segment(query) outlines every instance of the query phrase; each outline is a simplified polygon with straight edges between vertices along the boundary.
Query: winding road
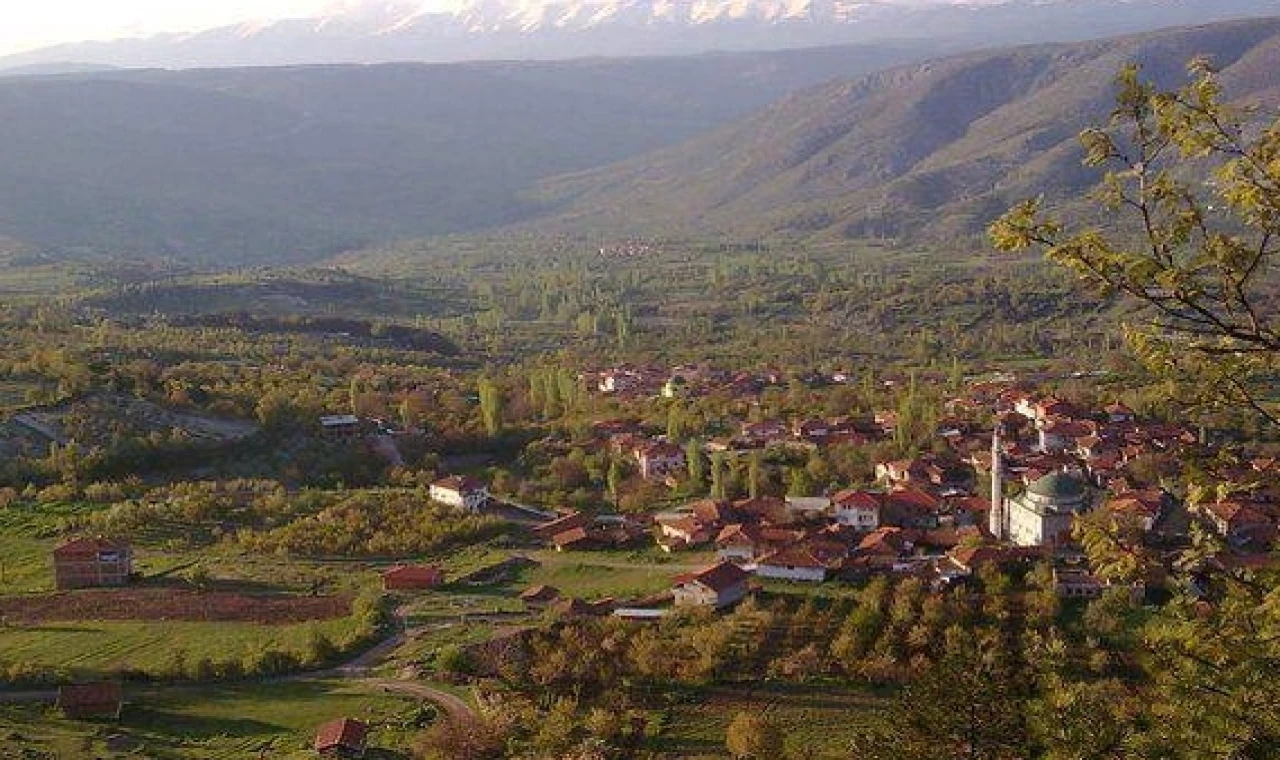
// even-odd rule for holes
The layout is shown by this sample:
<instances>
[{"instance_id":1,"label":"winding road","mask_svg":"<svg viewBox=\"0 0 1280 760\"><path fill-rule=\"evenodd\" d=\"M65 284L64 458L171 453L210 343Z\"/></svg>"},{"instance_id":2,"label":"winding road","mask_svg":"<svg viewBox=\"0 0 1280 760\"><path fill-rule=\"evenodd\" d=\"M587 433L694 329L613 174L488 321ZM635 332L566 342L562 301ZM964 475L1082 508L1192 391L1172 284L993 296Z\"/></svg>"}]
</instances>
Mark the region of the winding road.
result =
<instances>
[{"instance_id":1,"label":"winding road","mask_svg":"<svg viewBox=\"0 0 1280 760\"><path fill-rule=\"evenodd\" d=\"M468 718L474 715L472 708L458 696L418 681L375 677L369 675L370 669L382 661L415 634L429 626L406 628L403 624L402 610L397 610L398 632L342 664L322 670L257 679L252 684L292 683L341 679L385 693L406 696L429 702L440 708L451 718ZM35 703L54 703L57 699L57 692L53 690L0 692L0 704ZM202 688L202 684L175 684L148 687L148 691L191 690Z\"/></svg>"}]
</instances>

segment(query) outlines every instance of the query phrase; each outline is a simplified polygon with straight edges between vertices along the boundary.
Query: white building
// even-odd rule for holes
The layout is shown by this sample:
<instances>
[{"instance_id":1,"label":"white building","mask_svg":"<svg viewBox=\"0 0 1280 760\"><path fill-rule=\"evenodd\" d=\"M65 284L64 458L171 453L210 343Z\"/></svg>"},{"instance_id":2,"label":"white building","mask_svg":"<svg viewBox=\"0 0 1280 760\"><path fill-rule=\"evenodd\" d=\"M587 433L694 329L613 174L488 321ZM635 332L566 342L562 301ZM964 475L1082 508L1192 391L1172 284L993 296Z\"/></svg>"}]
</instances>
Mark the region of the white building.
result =
<instances>
[{"instance_id":1,"label":"white building","mask_svg":"<svg viewBox=\"0 0 1280 760\"><path fill-rule=\"evenodd\" d=\"M1074 516L1092 509L1092 499L1088 487L1079 477L1063 472L1053 472L1033 482L1021 495L1004 500L1004 510L1007 529L1006 539L1023 546L1053 546L1069 540Z\"/></svg>"},{"instance_id":2,"label":"white building","mask_svg":"<svg viewBox=\"0 0 1280 760\"><path fill-rule=\"evenodd\" d=\"M849 526L859 530L873 531L880 526L881 503L875 494L860 490L848 489L834 494L831 499L832 516L837 524Z\"/></svg>"},{"instance_id":3,"label":"white building","mask_svg":"<svg viewBox=\"0 0 1280 760\"><path fill-rule=\"evenodd\" d=\"M801 547L791 547L771 554L759 560L756 566L757 577L808 582L824 582L827 574L828 566L810 551Z\"/></svg>"},{"instance_id":4,"label":"white building","mask_svg":"<svg viewBox=\"0 0 1280 760\"><path fill-rule=\"evenodd\" d=\"M748 594L750 573L731 562L721 562L715 565L692 574L678 576L672 588L673 599L675 607L707 607L717 609L729 606L741 600Z\"/></svg>"},{"instance_id":5,"label":"white building","mask_svg":"<svg viewBox=\"0 0 1280 760\"><path fill-rule=\"evenodd\" d=\"M429 497L433 500L441 503L475 512L480 510L491 497L485 486L481 483L473 479L459 476L450 476L432 483L429 490Z\"/></svg>"}]
</instances>

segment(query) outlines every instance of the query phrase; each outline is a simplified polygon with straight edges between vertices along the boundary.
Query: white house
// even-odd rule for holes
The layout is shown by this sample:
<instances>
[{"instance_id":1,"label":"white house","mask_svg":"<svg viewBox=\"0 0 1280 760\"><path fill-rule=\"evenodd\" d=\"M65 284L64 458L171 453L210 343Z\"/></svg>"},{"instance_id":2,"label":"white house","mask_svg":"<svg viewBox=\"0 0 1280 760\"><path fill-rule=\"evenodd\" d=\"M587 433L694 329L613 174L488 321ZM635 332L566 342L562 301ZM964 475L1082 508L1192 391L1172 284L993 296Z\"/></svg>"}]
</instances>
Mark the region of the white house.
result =
<instances>
[{"instance_id":1,"label":"white house","mask_svg":"<svg viewBox=\"0 0 1280 760\"><path fill-rule=\"evenodd\" d=\"M1044 476L1029 485L1026 491L1014 498L1005 500L1004 508L1008 539L1021 546L1051 546L1069 540L1074 515L1090 510L1092 506L1092 498L1083 480L1064 472L1056 471Z\"/></svg>"},{"instance_id":2,"label":"white house","mask_svg":"<svg viewBox=\"0 0 1280 760\"><path fill-rule=\"evenodd\" d=\"M775 552L760 559L756 566L756 573L758 577L809 582L821 582L826 579L827 565L811 551L801 546L794 546Z\"/></svg>"},{"instance_id":3,"label":"white house","mask_svg":"<svg viewBox=\"0 0 1280 760\"><path fill-rule=\"evenodd\" d=\"M708 542L713 538L710 527L701 522L695 515L689 514L658 515L655 521L659 528L658 543L660 547L667 551L679 548L685 548L702 545Z\"/></svg>"},{"instance_id":4,"label":"white house","mask_svg":"<svg viewBox=\"0 0 1280 760\"><path fill-rule=\"evenodd\" d=\"M678 607L698 606L719 609L733 604L744 598L748 591L748 581L750 574L737 565L729 562L721 562L715 565L694 573L677 577L672 589L674 605Z\"/></svg>"},{"instance_id":5,"label":"white house","mask_svg":"<svg viewBox=\"0 0 1280 760\"><path fill-rule=\"evenodd\" d=\"M831 498L832 515L837 524L850 526L860 530L872 531L880 526L881 503L875 494L855 489L847 489L836 493Z\"/></svg>"},{"instance_id":6,"label":"white house","mask_svg":"<svg viewBox=\"0 0 1280 760\"><path fill-rule=\"evenodd\" d=\"M724 527L715 539L718 557L722 560L729 561L739 564L749 563L755 561L758 548L762 543L758 530L746 525L738 524L732 524Z\"/></svg>"},{"instance_id":7,"label":"white house","mask_svg":"<svg viewBox=\"0 0 1280 760\"><path fill-rule=\"evenodd\" d=\"M433 500L448 505L466 509L470 511L478 511L491 497L484 484L470 478L459 476L449 476L431 484L429 491L429 497Z\"/></svg>"}]
</instances>

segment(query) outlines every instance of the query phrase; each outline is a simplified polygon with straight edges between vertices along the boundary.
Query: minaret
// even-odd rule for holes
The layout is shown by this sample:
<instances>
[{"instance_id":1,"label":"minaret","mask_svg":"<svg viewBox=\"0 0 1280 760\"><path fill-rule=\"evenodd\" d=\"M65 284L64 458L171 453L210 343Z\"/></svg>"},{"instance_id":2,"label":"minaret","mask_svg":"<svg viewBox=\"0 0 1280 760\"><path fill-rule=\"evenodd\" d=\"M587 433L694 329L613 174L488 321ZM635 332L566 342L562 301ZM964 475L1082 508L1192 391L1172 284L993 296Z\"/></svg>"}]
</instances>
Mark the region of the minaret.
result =
<instances>
[{"instance_id":1,"label":"minaret","mask_svg":"<svg viewBox=\"0 0 1280 760\"><path fill-rule=\"evenodd\" d=\"M991 452L991 484L989 520L989 531L998 540L1005 540L1005 523L1002 472L1002 456L999 431L1000 425L998 420L993 429Z\"/></svg>"}]
</instances>

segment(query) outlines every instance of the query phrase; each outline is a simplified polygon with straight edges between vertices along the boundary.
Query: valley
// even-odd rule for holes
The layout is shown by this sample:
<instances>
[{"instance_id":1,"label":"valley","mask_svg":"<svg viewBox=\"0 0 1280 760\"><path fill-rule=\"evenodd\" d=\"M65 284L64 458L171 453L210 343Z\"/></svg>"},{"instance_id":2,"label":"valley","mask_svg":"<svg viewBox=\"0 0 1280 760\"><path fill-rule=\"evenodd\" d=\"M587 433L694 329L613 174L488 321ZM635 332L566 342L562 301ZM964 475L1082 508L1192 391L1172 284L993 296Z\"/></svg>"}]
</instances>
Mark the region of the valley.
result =
<instances>
[{"instance_id":1,"label":"valley","mask_svg":"<svg viewBox=\"0 0 1280 760\"><path fill-rule=\"evenodd\" d=\"M870 9L893 18L956 26L943 57L895 38L869 45L657 57L220 68L38 70L0 79L0 394L0 756L33 760L365 757L386 760L956 760L1194 760L1280 754L1276 546L1280 546L1280 283L1274 265L1280 226L1275 18L1151 30L1152 3L1086 2ZM1086 28L1141 27L1127 37L971 50L962 19L1007 19L991 33L1010 43L1032 25L1105 9L1116 15ZM548 4L536 19L502 3L457 12L468 23L581 33L582 6ZM708 9L709 27L734 18L747 48L750 24L847 15L862 7L759 4ZM283 19L232 34L248 45L284 41L315 19ZM211 56L230 42L216 27L170 43ZM385 34L390 51L430 20L413 12ZM648 4L608 5L608 11L654 21ZM360 25L334 17L329 43Z\"/></svg>"}]
</instances>

